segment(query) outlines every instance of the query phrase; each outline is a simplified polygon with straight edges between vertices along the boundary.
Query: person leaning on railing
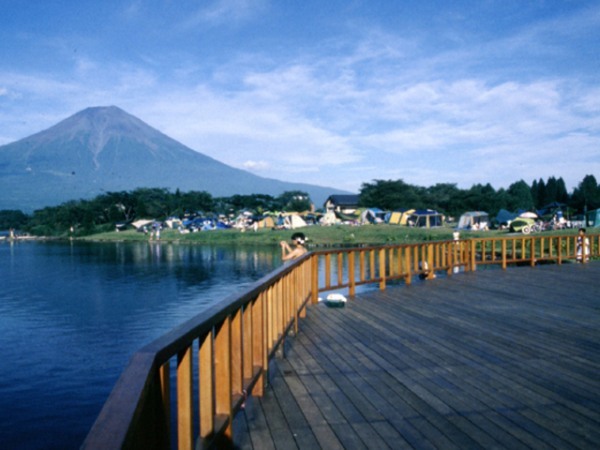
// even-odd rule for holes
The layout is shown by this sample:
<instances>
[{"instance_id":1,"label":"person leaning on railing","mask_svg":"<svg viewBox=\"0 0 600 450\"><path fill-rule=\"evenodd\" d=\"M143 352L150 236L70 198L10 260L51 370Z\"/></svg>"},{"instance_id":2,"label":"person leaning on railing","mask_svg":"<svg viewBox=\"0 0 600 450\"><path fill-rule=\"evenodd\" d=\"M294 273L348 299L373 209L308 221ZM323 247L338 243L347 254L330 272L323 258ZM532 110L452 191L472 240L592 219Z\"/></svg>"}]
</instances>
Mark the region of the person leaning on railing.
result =
<instances>
[{"instance_id":1,"label":"person leaning on railing","mask_svg":"<svg viewBox=\"0 0 600 450\"><path fill-rule=\"evenodd\" d=\"M298 232L293 234L291 238L294 248L293 248L285 241L281 241L280 244L282 252L282 260L285 261L291 260L300 257L308 251L304 246L306 242L306 236L302 233Z\"/></svg>"}]
</instances>

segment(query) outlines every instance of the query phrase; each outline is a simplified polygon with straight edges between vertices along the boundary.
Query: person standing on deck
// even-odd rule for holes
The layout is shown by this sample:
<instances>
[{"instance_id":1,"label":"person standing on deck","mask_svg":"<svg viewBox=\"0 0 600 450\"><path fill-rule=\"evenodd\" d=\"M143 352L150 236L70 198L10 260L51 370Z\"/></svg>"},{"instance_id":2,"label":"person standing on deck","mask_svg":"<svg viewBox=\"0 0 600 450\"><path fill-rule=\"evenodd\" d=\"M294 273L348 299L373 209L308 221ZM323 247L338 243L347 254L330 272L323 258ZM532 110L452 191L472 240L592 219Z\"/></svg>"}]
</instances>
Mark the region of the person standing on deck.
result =
<instances>
[{"instance_id":1,"label":"person standing on deck","mask_svg":"<svg viewBox=\"0 0 600 450\"><path fill-rule=\"evenodd\" d=\"M292 249L289 244L285 241L281 241L280 244L282 252L282 260L285 261L291 260L300 257L308 251L304 246L306 242L306 236L302 233L299 232L292 235L292 242L295 247Z\"/></svg>"},{"instance_id":2,"label":"person standing on deck","mask_svg":"<svg viewBox=\"0 0 600 450\"><path fill-rule=\"evenodd\" d=\"M580 228L578 234L576 241L576 251L577 256L576 258L577 262L584 263L588 261L590 253L590 244L589 239L586 235L586 228Z\"/></svg>"}]
</instances>

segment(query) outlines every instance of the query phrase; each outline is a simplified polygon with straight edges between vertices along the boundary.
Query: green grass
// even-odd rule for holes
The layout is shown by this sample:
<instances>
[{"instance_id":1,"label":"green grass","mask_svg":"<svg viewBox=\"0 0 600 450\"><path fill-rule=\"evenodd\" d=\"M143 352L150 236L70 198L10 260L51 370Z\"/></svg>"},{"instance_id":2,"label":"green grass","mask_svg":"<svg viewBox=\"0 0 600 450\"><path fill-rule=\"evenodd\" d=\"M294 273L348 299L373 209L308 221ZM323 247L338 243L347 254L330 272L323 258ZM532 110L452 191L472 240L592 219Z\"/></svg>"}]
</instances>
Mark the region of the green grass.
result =
<instances>
[{"instance_id":1,"label":"green grass","mask_svg":"<svg viewBox=\"0 0 600 450\"><path fill-rule=\"evenodd\" d=\"M222 245L277 245L280 240L289 240L294 231L302 231L308 238L308 247L322 247L356 245L376 245L409 243L452 239L453 228L447 227L427 229L384 224L378 225L355 226L339 225L327 227L321 226L313 226L295 230L281 230L261 229L257 231L221 230L208 231L186 234L182 234L173 230L162 230L160 241L167 242L173 242ZM147 241L150 237L132 230L122 232L110 232L97 234L79 239L97 241ZM462 232L461 237L489 236L487 237L506 235L505 231Z\"/></svg>"}]
</instances>

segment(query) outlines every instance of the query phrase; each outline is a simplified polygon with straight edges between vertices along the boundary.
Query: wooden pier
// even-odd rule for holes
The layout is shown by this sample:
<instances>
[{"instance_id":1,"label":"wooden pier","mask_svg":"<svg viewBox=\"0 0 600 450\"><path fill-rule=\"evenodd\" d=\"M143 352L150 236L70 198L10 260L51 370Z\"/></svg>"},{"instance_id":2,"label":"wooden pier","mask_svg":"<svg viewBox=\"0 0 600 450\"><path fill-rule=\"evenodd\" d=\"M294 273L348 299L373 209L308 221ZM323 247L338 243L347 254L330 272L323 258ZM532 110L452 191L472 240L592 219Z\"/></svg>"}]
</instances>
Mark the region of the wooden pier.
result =
<instances>
[{"instance_id":1,"label":"wooden pier","mask_svg":"<svg viewBox=\"0 0 600 450\"><path fill-rule=\"evenodd\" d=\"M238 448L268 449L405 448L423 449L526 448L600 448L600 262L586 264L552 264L528 267L482 270L395 287L383 291L373 290L359 294L343 308L328 308L322 304L310 306L296 336L286 339L284 356L270 361L268 386L263 397L250 397L233 422L233 440Z\"/></svg>"}]
</instances>

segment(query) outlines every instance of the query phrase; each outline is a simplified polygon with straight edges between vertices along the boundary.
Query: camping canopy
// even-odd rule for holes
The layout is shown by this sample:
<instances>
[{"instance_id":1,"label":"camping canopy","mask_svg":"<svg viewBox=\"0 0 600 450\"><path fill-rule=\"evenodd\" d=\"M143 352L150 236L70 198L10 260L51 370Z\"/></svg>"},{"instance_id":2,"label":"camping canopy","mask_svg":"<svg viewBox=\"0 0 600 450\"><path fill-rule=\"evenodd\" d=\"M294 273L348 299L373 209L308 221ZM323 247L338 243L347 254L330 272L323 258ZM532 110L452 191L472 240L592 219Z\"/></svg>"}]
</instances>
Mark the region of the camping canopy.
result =
<instances>
[{"instance_id":1,"label":"camping canopy","mask_svg":"<svg viewBox=\"0 0 600 450\"><path fill-rule=\"evenodd\" d=\"M434 210L427 209L425 210L415 210L408 218L407 223L412 226L419 227L426 227L426 228L442 226L443 222L443 215Z\"/></svg>"},{"instance_id":2,"label":"camping canopy","mask_svg":"<svg viewBox=\"0 0 600 450\"><path fill-rule=\"evenodd\" d=\"M472 229L486 229L489 225L489 216L487 212L479 211L472 211L470 212L466 212L460 217L457 229L465 230Z\"/></svg>"}]
</instances>

